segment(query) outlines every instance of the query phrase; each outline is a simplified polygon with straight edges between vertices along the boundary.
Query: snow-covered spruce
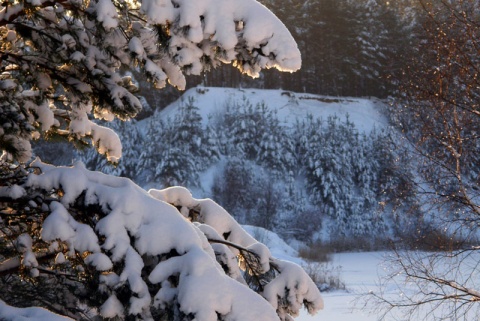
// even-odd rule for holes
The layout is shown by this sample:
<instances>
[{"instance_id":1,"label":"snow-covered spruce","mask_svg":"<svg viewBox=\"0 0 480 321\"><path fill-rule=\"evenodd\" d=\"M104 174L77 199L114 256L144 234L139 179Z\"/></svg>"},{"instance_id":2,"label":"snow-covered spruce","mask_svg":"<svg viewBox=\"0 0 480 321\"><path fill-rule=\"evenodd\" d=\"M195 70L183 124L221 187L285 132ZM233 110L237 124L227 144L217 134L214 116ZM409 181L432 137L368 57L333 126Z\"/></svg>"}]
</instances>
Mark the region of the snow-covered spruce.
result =
<instances>
[{"instance_id":1,"label":"snow-covered spruce","mask_svg":"<svg viewBox=\"0 0 480 321\"><path fill-rule=\"evenodd\" d=\"M68 260L77 254L84 258L84 262L99 273L99 290L107 294L108 298L99 308L100 314L105 317L136 315L145 320L152 320L153 314L161 310L172 314L174 321L187 317L192 320L290 320L304 304L311 314L324 307L319 291L304 271L298 265L273 258L266 246L256 241L219 205L208 199L198 200L193 198L189 191L180 187L146 192L128 179L111 176L87 170L81 162L72 167L54 167L37 160L31 165L40 169L42 174L30 174L25 187L31 192L35 190L58 191L59 199L50 204L50 214L44 221L41 236L44 241L52 243L57 242L68 245L65 253ZM245 250L259 258L259 269L261 273L271 272L267 283L258 288L259 295L247 286L237 260ZM85 211L83 215L95 217L90 224L80 223L86 218L73 215L71 209L80 206L91 207L97 205L98 209L94 212ZM127 299L117 291L129 287L130 295ZM20 244L30 244L27 236L22 236ZM222 266L216 260L216 255L223 258ZM30 253L30 245L24 253Z\"/></svg>"},{"instance_id":2,"label":"snow-covered spruce","mask_svg":"<svg viewBox=\"0 0 480 321\"><path fill-rule=\"evenodd\" d=\"M124 120L133 117L142 109L141 101L133 94L138 88L130 76L125 76L121 71L137 68L158 88L163 88L167 82L180 89L184 89L186 84L185 74L199 74L222 63L232 63L242 72L256 78L262 68L276 68L283 71L297 71L301 64L300 52L289 31L269 10L255 0L168 0L118 1L104 0L82 1L54 1L37 0L10 4L0 9L0 38L5 40L2 52L0 84L0 145L10 158L23 163L28 162L32 155L30 141L45 135L57 135L76 141L91 138L93 145L112 162L117 162L121 155L121 144L115 133L90 121L92 116L110 121L117 117Z\"/></svg>"}]
</instances>

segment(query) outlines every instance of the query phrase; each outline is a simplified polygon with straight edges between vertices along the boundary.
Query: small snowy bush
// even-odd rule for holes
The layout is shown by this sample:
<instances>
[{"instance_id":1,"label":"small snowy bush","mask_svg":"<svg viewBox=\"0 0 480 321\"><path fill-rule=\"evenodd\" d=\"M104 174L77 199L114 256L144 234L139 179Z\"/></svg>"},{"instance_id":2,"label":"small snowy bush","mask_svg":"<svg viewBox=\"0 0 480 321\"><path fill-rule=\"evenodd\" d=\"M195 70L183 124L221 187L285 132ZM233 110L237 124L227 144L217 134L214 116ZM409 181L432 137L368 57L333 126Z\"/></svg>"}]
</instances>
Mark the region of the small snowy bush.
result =
<instances>
[{"instance_id":1,"label":"small snowy bush","mask_svg":"<svg viewBox=\"0 0 480 321\"><path fill-rule=\"evenodd\" d=\"M342 266L336 266L329 262L311 262L307 261L302 267L321 291L340 290L346 290L346 286L341 276Z\"/></svg>"}]
</instances>

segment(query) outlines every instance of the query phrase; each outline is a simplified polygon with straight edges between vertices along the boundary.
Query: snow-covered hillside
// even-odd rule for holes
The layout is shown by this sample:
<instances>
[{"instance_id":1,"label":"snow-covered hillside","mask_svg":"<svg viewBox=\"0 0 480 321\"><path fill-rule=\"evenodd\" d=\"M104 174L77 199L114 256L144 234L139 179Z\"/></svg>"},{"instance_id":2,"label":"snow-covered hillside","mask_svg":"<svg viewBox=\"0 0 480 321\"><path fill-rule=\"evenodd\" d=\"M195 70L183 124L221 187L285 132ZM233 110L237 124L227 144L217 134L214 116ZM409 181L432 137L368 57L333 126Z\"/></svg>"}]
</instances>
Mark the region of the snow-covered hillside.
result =
<instances>
[{"instance_id":1,"label":"snow-covered hillside","mask_svg":"<svg viewBox=\"0 0 480 321\"><path fill-rule=\"evenodd\" d=\"M243 89L215 87L196 87L186 91L179 100L171 104L159 113L162 118L174 117L179 107L192 97L205 124L208 120L208 116L224 112L227 104L241 103L246 99L252 104L266 103L269 108L277 111L279 120L290 125L297 119L303 119L309 114L316 118L321 118L325 120L330 116L336 115L343 121L348 115L350 119L360 131L370 131L374 126L379 127L386 126L387 122L380 110L383 103L375 98L368 99L364 98L320 96L306 93L298 93L281 90Z\"/></svg>"},{"instance_id":2,"label":"snow-covered hillside","mask_svg":"<svg viewBox=\"0 0 480 321\"><path fill-rule=\"evenodd\" d=\"M203 87L189 89L180 99L150 117L129 125L121 123L113 124L123 143L123 158L115 170L93 152L82 156L88 168L130 177L145 188L162 188L175 185L187 186L198 198L210 197L226 208L240 223L261 226L285 235L298 233L304 242L317 239L331 240L331 236L367 238L390 235L389 216L380 212L379 204L386 201L402 182L392 175L393 161L397 158L389 144L387 118L383 115L384 103L376 99L331 97L277 90L243 89Z\"/></svg>"}]
</instances>

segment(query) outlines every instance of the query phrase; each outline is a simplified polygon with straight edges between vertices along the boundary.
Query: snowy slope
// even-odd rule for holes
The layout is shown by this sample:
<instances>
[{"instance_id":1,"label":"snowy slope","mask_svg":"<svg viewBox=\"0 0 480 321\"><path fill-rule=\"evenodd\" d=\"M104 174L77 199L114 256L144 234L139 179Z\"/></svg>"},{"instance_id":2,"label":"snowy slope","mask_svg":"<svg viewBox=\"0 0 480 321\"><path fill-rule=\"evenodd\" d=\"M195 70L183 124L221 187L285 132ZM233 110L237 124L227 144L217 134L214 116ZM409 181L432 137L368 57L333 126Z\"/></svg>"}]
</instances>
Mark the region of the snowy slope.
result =
<instances>
[{"instance_id":1,"label":"snowy slope","mask_svg":"<svg viewBox=\"0 0 480 321\"><path fill-rule=\"evenodd\" d=\"M179 105L187 101L190 97L194 98L195 104L200 110L204 123L208 120L208 116L220 113L225 109L226 103L242 102L246 99L253 105L264 102L269 108L277 110L279 119L287 124L294 122L298 118L303 118L310 114L315 118L327 119L328 116L337 115L341 120L345 119L348 115L350 119L360 131L370 131L374 126L379 127L386 126L387 122L385 118L380 112L381 101L373 99L322 96L303 93L297 93L281 90L245 89L240 89L217 87L198 87L187 90L182 97L160 112L161 119L173 118Z\"/></svg>"},{"instance_id":2,"label":"snowy slope","mask_svg":"<svg viewBox=\"0 0 480 321\"><path fill-rule=\"evenodd\" d=\"M300 168L308 156L310 163L324 161L313 155L327 144L332 148L325 148L339 164L346 159L348 170L354 168L349 163L353 158L357 162L373 158L360 156L373 153L370 144L377 137L383 139L376 130L372 137L366 138L371 130L386 127L388 122L383 113L384 103L377 99L323 96L279 90L239 89L216 87L197 87L186 91L182 97L154 115L137 123L138 128L143 134L145 142L149 142L148 155L154 155L151 160L146 157L144 162L134 162L141 164L136 171L139 175L138 181L145 189L158 188L159 184L171 184L162 182L160 174L166 168L175 174L175 185L186 185L197 198L213 198L230 211L236 211L237 219L243 223L253 223L245 219L245 208L228 208L229 204L219 193L214 194L213 187L216 177L223 184L225 164L232 164L235 160L247 161L249 175L243 175L259 185L266 181L275 179L275 193L282 199L286 199L288 184L294 184L298 195L303 194L301 206L314 208L314 195L329 194L314 187L312 182L304 192L307 185L306 179L302 175L313 168ZM208 144L203 145L190 143L199 127L198 115L200 116L206 133L217 130L218 137L212 136L212 140L216 146L210 152ZM331 136L324 135L315 141L315 132L327 131L331 123L344 124L347 118L353 124L351 132L344 136L333 127ZM259 104L265 104L269 112L274 111L272 119L262 118L242 118L244 114L249 115L249 105L254 107ZM174 125L183 122L177 117L189 105L195 107L195 117L185 122L190 130L182 129L182 136L173 136L181 131ZM294 153L287 147L303 141L313 153L307 156L305 147L300 146ZM354 138L357 132L367 132L354 144L350 144L344 148L338 147ZM199 170L195 171L182 156L188 154L197 162ZM177 157L167 151L179 149L180 143L188 147L184 153ZM279 217L292 217L298 210L290 210L289 212L278 212ZM277 130L265 124L275 123L278 119L281 129ZM204 150L206 154L213 155L218 152L219 157L204 157L197 150ZM298 173L289 172L285 169L292 164L297 167ZM360 201L367 199L365 195L353 195ZM361 221L374 222L375 218L370 216ZM298 128L311 126L308 132L303 132ZM252 207L253 213L259 212L256 202ZM329 231L334 224L324 224L324 228ZM358 150L357 156L342 156L353 154L353 148ZM349 187L353 192L360 190L358 186ZM321 119L322 123L308 120L309 115L314 120ZM332 115L337 117L331 122L326 122ZM271 174L275 170L282 173L277 176ZM205 137L197 142L209 142ZM322 232L325 238L329 237L327 232ZM340 199L336 194L330 199ZM226 122L226 114L232 121ZM349 173L352 178L358 173ZM192 171L199 176L189 175ZM168 128L162 133L162 126ZM284 203L278 205L281 211ZM129 146L139 146L136 142ZM249 196L261 200L259 196ZM362 186L361 193L367 189ZM177 137L174 141L169 137ZM147 154L142 150L142 156ZM335 207L342 208L343 204ZM341 150L344 154L339 156Z\"/></svg>"}]
</instances>

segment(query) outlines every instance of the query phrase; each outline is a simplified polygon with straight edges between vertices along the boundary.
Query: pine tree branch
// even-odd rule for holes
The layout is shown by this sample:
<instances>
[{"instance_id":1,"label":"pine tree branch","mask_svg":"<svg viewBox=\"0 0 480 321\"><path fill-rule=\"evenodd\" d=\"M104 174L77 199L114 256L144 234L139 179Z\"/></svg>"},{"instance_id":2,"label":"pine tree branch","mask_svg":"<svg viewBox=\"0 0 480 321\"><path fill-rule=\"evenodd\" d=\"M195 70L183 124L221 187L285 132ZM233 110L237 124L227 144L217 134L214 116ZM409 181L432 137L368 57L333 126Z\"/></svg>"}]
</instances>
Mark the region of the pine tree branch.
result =
<instances>
[{"instance_id":1,"label":"pine tree branch","mask_svg":"<svg viewBox=\"0 0 480 321\"><path fill-rule=\"evenodd\" d=\"M238 249L238 250L247 252L254 255L258 257L258 255L250 250L235 243L230 242L228 241L215 239L211 239L207 238L208 242L213 243L217 243L226 245Z\"/></svg>"},{"instance_id":2,"label":"pine tree branch","mask_svg":"<svg viewBox=\"0 0 480 321\"><path fill-rule=\"evenodd\" d=\"M269 265L270 263L270 270L263 273L259 272L258 268L253 265L256 263L251 262L251 260L245 255L241 252L245 252L254 257L259 265L260 259L258 254L252 251L237 244L228 241L222 240L212 239L206 238L211 243L217 243L226 245L235 248L239 250L245 262L247 269L247 273L252 276L255 280L255 282L258 286L259 292L262 292L264 288L262 281L261 276L268 272L272 270L278 271L278 269L274 263L270 260Z\"/></svg>"}]
</instances>

